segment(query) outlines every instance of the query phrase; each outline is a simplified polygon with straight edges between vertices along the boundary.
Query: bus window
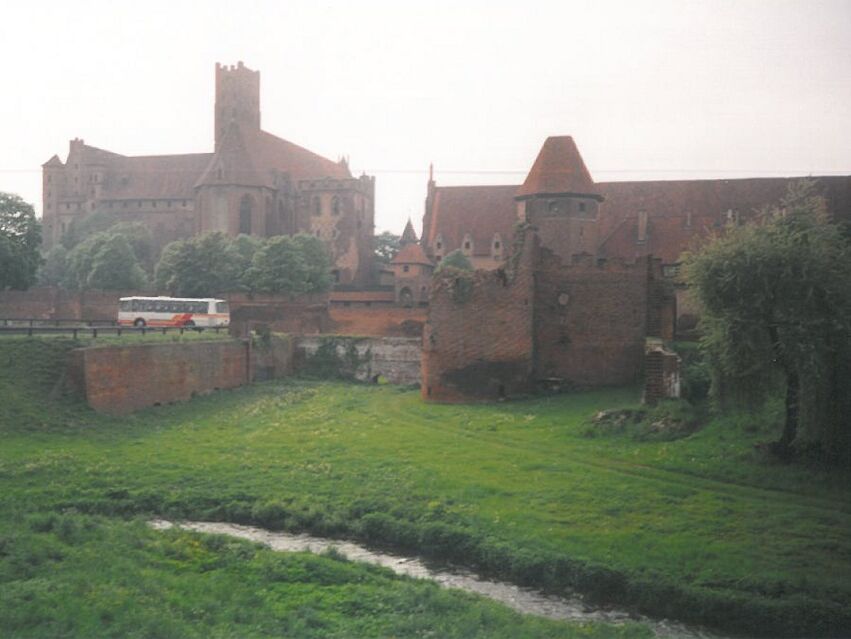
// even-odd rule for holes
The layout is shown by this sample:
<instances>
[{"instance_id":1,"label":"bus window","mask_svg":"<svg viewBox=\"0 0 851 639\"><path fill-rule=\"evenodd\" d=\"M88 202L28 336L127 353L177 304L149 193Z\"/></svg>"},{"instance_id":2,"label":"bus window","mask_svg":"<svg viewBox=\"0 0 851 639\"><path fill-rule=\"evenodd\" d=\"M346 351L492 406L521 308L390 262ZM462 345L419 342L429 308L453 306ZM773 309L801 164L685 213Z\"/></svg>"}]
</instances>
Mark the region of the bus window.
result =
<instances>
[{"instance_id":1,"label":"bus window","mask_svg":"<svg viewBox=\"0 0 851 639\"><path fill-rule=\"evenodd\" d=\"M132 300L121 300L119 306L119 310L123 312L127 312L132 310Z\"/></svg>"},{"instance_id":2,"label":"bus window","mask_svg":"<svg viewBox=\"0 0 851 639\"><path fill-rule=\"evenodd\" d=\"M229 313L228 302L224 301L221 301L216 303L216 313Z\"/></svg>"}]
</instances>

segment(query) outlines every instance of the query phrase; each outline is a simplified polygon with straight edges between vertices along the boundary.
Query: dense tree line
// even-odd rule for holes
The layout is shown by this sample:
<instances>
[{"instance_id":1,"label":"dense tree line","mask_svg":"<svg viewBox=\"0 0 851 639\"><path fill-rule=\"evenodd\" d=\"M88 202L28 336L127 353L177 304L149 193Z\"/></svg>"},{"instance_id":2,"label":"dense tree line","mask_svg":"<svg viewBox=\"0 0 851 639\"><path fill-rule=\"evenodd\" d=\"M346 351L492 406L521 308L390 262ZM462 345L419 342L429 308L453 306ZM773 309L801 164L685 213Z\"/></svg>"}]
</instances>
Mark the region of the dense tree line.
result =
<instances>
[{"instance_id":1,"label":"dense tree line","mask_svg":"<svg viewBox=\"0 0 851 639\"><path fill-rule=\"evenodd\" d=\"M165 247L155 270L155 282L158 290L166 290L175 295L195 297L208 296L221 291L243 290L270 293L287 293L294 294L327 291L331 284L331 262L323 243L313 236L301 234L293 236L277 236L262 240L242 235L232 240L222 233L209 233L186 240L173 242Z\"/></svg>"},{"instance_id":2,"label":"dense tree line","mask_svg":"<svg viewBox=\"0 0 851 639\"><path fill-rule=\"evenodd\" d=\"M60 286L72 290L95 289L154 289L180 296L201 297L234 290L295 294L328 290L331 283L331 264L324 245L313 236L301 235L260 239L245 235L231 238L222 233L211 233L168 244L159 255L149 229L140 223L120 222L116 216L103 212L95 212L70 226L60 243L46 254L39 276L40 284Z\"/></svg>"}]
</instances>

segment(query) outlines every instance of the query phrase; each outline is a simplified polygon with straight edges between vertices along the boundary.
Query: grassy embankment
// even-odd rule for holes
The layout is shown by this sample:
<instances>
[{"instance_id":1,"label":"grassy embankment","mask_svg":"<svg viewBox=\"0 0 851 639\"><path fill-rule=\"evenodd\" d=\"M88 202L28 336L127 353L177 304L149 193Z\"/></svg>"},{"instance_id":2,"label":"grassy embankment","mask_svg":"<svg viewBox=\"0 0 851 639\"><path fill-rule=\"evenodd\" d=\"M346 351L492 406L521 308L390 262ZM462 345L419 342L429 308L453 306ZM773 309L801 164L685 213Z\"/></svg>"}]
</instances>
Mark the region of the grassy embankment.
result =
<instances>
[{"instance_id":1,"label":"grassy embankment","mask_svg":"<svg viewBox=\"0 0 851 639\"><path fill-rule=\"evenodd\" d=\"M394 388L298 381L265 384L147 411L120 420L97 416L68 396L43 401L55 382L64 340L4 340L0 342L0 395L15 398L0 408L4 444L0 458L0 492L5 560L3 577L26 592L0 612L0 621L25 608L20 601L49 609L56 591L73 589L79 571L55 569L77 552L60 546L62 527L96 531L82 538L80 552L130 561L140 580L124 579L121 591L134 598L141 591L151 620L167 609L182 620L211 619L205 606L214 584L232 594L228 602L250 594L234 585L240 578L279 585L276 575L261 568L266 558L242 564L184 532L166 539L120 517L155 515L222 520L365 539L471 565L500 576L546 588L578 587L594 598L628 604L642 610L739 631L775 635L842 634L851 624L851 503L848 479L815 469L774 465L753 449L753 443L774 436L760 420L713 422L696 434L676 441L639 441L626 434L588 437L587 417L598 409L635 403L637 392L630 390L597 392L486 406L423 405L417 393ZM114 581L90 574L91 590L78 595L88 611L108 604ZM169 544L200 544L216 569L213 578L189 555L171 559ZM340 609L327 602L312 609L310 588L285 595L299 598L324 623ZM258 607L284 614L281 600L257 601ZM21 560L33 564L32 573L15 573ZM147 551L160 558L151 569L143 558ZM220 628L244 627L233 615ZM384 628L374 634L417 634ZM528 625L514 635L538 636ZM49 525L37 522L71 510ZM120 612L109 623L125 623L127 615ZM400 602L401 619L413 614ZM99 537L112 540L101 553ZM178 578L187 563L194 568Z\"/></svg>"}]
</instances>

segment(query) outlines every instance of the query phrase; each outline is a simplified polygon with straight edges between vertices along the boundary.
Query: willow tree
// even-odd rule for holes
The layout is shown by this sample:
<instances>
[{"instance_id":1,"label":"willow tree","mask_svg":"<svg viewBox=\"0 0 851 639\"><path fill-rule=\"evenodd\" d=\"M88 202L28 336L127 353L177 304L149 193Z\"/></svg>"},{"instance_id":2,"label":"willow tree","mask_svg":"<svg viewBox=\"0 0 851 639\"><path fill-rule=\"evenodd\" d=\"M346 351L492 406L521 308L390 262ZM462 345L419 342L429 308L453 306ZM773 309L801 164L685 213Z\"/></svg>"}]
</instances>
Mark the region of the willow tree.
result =
<instances>
[{"instance_id":1,"label":"willow tree","mask_svg":"<svg viewBox=\"0 0 851 639\"><path fill-rule=\"evenodd\" d=\"M719 393L718 379L754 396L779 379L785 398L785 417L782 434L772 448L781 455L789 456L804 424L808 435L827 449L848 448L849 432L842 422L844 409L851 396L851 377L846 369L851 350L851 247L838 226L827 219L825 201L815 193L812 181L794 184L780 204L762 211L755 222L731 228L686 259L686 276L702 307L703 345L716 372L715 394Z\"/></svg>"}]
</instances>

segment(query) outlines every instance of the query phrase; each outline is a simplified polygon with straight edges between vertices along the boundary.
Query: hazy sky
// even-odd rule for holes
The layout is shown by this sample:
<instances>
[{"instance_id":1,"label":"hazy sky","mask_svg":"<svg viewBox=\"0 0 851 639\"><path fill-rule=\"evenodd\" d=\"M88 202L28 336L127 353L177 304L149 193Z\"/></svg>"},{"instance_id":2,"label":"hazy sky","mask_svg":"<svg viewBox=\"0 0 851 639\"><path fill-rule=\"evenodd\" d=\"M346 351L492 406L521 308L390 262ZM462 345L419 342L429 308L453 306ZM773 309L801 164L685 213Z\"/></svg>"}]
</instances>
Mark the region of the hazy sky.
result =
<instances>
[{"instance_id":1,"label":"hazy sky","mask_svg":"<svg viewBox=\"0 0 851 639\"><path fill-rule=\"evenodd\" d=\"M821 1L745 0L621 2L518 1L328 2L241 1L5 2L0 6L0 51L4 65L0 120L0 190L17 192L41 209L40 165L56 153L65 161L70 137L83 137L88 144L129 155L212 151L214 62L245 64L261 71L262 128L331 158L348 155L353 171L376 175L376 228L400 232L409 215L419 229L429 162L434 162L437 184L521 183L547 135L573 134L595 181L851 173L851 0Z\"/></svg>"}]
</instances>

